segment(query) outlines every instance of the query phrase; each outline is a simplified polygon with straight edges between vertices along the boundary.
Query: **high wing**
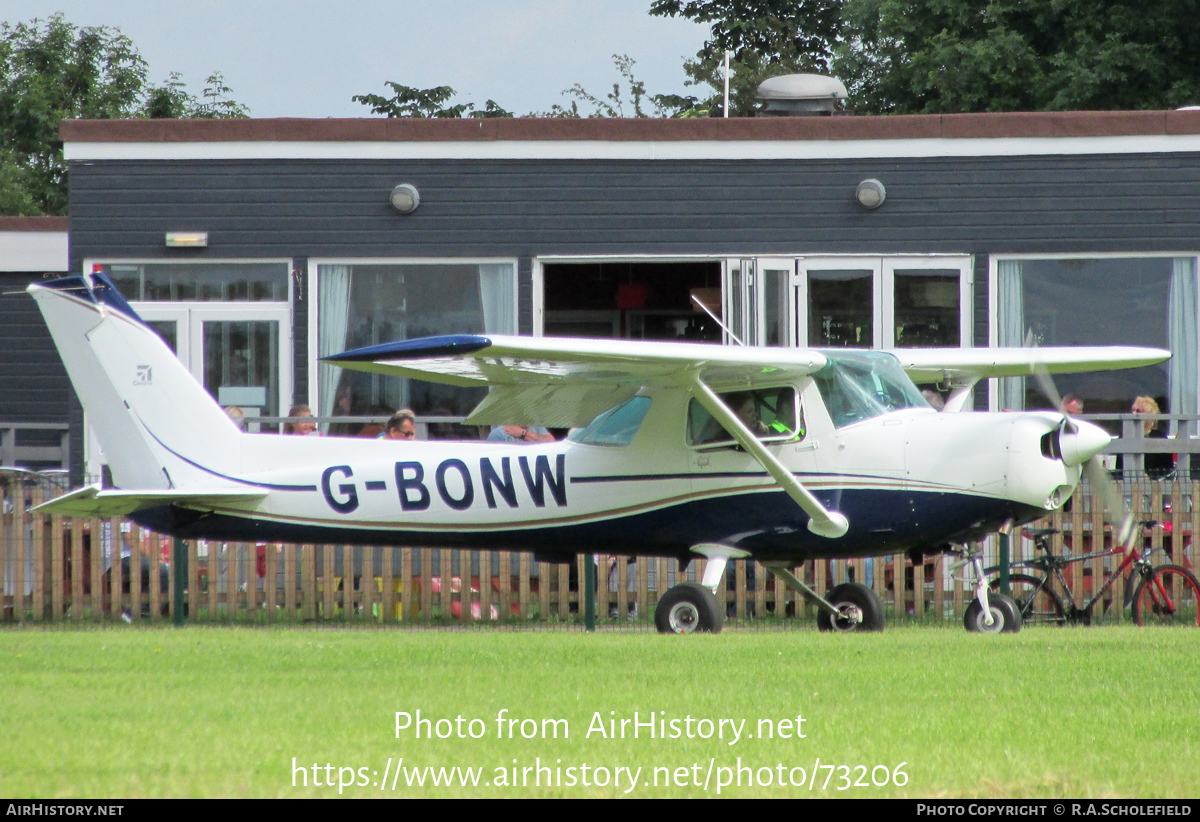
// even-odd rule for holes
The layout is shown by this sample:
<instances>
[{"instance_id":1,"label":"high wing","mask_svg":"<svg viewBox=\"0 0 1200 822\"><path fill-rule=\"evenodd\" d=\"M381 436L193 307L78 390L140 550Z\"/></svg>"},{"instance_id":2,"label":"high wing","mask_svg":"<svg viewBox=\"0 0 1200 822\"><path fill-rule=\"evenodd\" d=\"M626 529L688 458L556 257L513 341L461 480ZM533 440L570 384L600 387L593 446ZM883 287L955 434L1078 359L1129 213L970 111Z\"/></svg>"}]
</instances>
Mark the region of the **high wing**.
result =
<instances>
[{"instance_id":1,"label":"high wing","mask_svg":"<svg viewBox=\"0 0 1200 822\"><path fill-rule=\"evenodd\" d=\"M714 344L464 335L411 340L359 349L324 358L325 362L353 369L461 385L492 386L489 396L467 417L467 423L499 425L518 420L524 424L563 427L586 426L600 413L635 394L643 385L674 385L689 391L768 472L810 517L809 530L832 539L846 534L849 525L844 515L827 509L759 441L718 396L719 391L775 385L808 375L827 365L823 354L805 349L727 347Z\"/></svg>"},{"instance_id":2,"label":"high wing","mask_svg":"<svg viewBox=\"0 0 1200 822\"><path fill-rule=\"evenodd\" d=\"M250 506L266 497L266 491L253 489L225 489L206 491L186 491L178 489L151 491L128 491L116 489L103 489L96 484L76 490L35 507L33 511L69 516L106 518L117 516L126 516L139 510L161 506L165 504L177 504L190 508Z\"/></svg>"},{"instance_id":3,"label":"high wing","mask_svg":"<svg viewBox=\"0 0 1200 822\"><path fill-rule=\"evenodd\" d=\"M776 385L818 371L827 361L819 352L803 349L733 347L701 343L647 342L625 340L456 335L411 340L362 348L323 358L324 362L346 368L464 386L490 386L493 390L466 420L471 424L502 425L519 419L522 423L552 427L585 426L603 411L634 395L641 386L649 384L689 385L696 378L717 392L768 384Z\"/></svg>"},{"instance_id":4,"label":"high wing","mask_svg":"<svg viewBox=\"0 0 1200 822\"><path fill-rule=\"evenodd\" d=\"M941 349L897 349L892 351L898 358L909 377L918 383L957 382L967 378L974 380L983 378L1029 376L1039 372L1050 373L1069 373L1132 368L1156 364L1170 358L1170 351L1154 348L1105 346L1101 347L1056 347Z\"/></svg>"},{"instance_id":5,"label":"high wing","mask_svg":"<svg viewBox=\"0 0 1200 822\"><path fill-rule=\"evenodd\" d=\"M954 349L898 349L893 351L912 380L919 383L941 383L950 387L950 394L945 403L945 411L959 411L963 409L973 387L980 379L996 377L1017 377L1038 374L1086 372L1141 367L1162 362L1171 356L1169 351L1151 348L1122 346L1099 347L1033 347Z\"/></svg>"}]
</instances>

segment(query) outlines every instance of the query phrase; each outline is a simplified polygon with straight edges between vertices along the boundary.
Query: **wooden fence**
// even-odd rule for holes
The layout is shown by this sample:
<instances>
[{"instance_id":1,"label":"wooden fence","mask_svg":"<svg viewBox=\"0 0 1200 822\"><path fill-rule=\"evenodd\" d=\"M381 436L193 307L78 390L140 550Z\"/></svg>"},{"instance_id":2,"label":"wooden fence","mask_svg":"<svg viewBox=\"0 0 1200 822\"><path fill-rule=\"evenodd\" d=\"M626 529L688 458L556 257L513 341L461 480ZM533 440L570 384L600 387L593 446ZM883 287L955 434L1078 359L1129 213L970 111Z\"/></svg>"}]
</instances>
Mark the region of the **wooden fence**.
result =
<instances>
[{"instance_id":1,"label":"wooden fence","mask_svg":"<svg viewBox=\"0 0 1200 822\"><path fill-rule=\"evenodd\" d=\"M674 560L581 555L571 565L536 563L528 553L417 548L224 543L191 541L186 543L184 613L187 623L338 623L428 626L496 624L582 626L584 562L597 563L596 615L600 626L651 626L657 598L678 581L700 579L705 561L697 558L682 574ZM0 479L0 568L4 577L1 622L152 623L174 618L173 541L125 521L31 515L28 509L62 490L18 475ZM889 618L958 622L972 593L950 574L954 556L930 557L916 567L903 555L862 560L809 562L792 570L820 593L847 579L871 585L883 601ZM1200 481L1126 481L1126 504L1142 527L1143 547L1154 548L1155 564L1169 560L1200 568L1192 535L1200 531ZM813 609L756 562L730 562L724 591L729 625L743 627L812 625ZM1068 509L1025 528L1052 526L1062 531L1053 538L1056 551L1087 551L1111 545L1112 519L1085 490L1078 490ZM1070 566L1072 585L1081 597L1112 563L1109 557ZM1033 556L1031 540L1014 532L1010 549L1014 560ZM997 539L983 545L987 564L997 562ZM1109 608L1104 619L1127 619L1121 608ZM1112 594L1121 603L1121 581Z\"/></svg>"}]
</instances>

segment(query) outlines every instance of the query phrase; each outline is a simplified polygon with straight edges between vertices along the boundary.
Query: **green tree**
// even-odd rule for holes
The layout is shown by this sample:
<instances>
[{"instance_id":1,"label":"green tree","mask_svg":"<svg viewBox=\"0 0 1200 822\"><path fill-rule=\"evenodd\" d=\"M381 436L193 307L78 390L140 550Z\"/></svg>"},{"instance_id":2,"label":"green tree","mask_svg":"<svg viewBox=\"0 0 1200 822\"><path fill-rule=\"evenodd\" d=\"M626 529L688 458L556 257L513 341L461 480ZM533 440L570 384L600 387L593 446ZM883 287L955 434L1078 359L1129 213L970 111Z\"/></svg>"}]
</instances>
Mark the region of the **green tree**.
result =
<instances>
[{"instance_id":1,"label":"green tree","mask_svg":"<svg viewBox=\"0 0 1200 822\"><path fill-rule=\"evenodd\" d=\"M863 113L930 113L1035 110L1073 110L1162 109L1200 102L1200 16L1193 0L1009 0L845 0L843 41L837 46L833 69L847 84L855 109Z\"/></svg>"},{"instance_id":2,"label":"green tree","mask_svg":"<svg viewBox=\"0 0 1200 822\"><path fill-rule=\"evenodd\" d=\"M682 108L694 105L694 99L668 95L647 95L645 83L635 77L633 70L636 61L627 55L613 54L612 58L618 73L624 81L627 88L623 92L621 81L614 82L609 92L602 97L592 94L577 83L562 93L573 98L569 107L555 105L550 112L534 116L562 117L625 118L667 117L677 114ZM579 104L592 107L590 111L581 114Z\"/></svg>"},{"instance_id":3,"label":"green tree","mask_svg":"<svg viewBox=\"0 0 1200 822\"><path fill-rule=\"evenodd\" d=\"M674 116L677 111L693 106L696 100L672 95L648 95L644 83L636 78L633 72L635 61L627 55L613 55L614 64L622 80L615 82L609 92L602 96L593 94L577 83L562 93L571 99L568 105L554 104L549 111L530 113L522 116L543 118L626 117ZM394 94L390 97L374 94L353 95L352 100L371 107L372 113L385 115L390 118L511 118L515 115L488 98L482 109L471 103L452 103L457 93L451 86L440 86L424 89L407 86L391 81L385 81Z\"/></svg>"},{"instance_id":4,"label":"green tree","mask_svg":"<svg viewBox=\"0 0 1200 822\"><path fill-rule=\"evenodd\" d=\"M47 19L15 24L0 23L0 213L11 215L65 214L67 206L66 168L57 139L60 120L72 118L106 119L151 116L246 117L245 108L231 101L221 75L212 75L200 100L190 97L174 73L163 87L147 89L147 65L130 40L113 27L74 27L59 14Z\"/></svg>"},{"instance_id":5,"label":"green tree","mask_svg":"<svg viewBox=\"0 0 1200 822\"><path fill-rule=\"evenodd\" d=\"M669 17L679 17L710 25L710 36L695 57L684 63L688 86L701 86L699 97L675 97L676 116L720 116L723 109L724 85L724 53L730 51L730 116L751 116L760 106L755 94L759 83L771 76L794 73L829 74L834 47L840 37L842 0L652 0L650 15Z\"/></svg>"},{"instance_id":6,"label":"green tree","mask_svg":"<svg viewBox=\"0 0 1200 822\"><path fill-rule=\"evenodd\" d=\"M145 117L160 119L196 119L243 118L248 116L248 108L228 98L232 91L225 83L223 75L216 71L205 80L206 85L198 98L189 93L180 73L172 72L161 86L151 88L148 92L141 113Z\"/></svg>"},{"instance_id":7,"label":"green tree","mask_svg":"<svg viewBox=\"0 0 1200 822\"><path fill-rule=\"evenodd\" d=\"M392 81L384 81L395 93L390 98L375 94L354 95L351 100L371 107L372 113L385 115L390 118L500 118L513 117L512 113L503 109L490 98L482 110L469 103L449 104L457 93L451 86L441 86L425 89L406 86Z\"/></svg>"}]
</instances>

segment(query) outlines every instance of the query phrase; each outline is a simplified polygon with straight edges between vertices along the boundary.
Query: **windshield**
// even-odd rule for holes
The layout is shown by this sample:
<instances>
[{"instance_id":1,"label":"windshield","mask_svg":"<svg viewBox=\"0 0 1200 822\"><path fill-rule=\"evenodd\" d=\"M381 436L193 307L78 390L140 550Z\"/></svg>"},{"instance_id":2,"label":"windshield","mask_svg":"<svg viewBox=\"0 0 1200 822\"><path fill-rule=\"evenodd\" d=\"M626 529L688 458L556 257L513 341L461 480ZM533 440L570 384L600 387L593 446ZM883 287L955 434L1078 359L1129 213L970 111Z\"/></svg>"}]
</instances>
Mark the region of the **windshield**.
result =
<instances>
[{"instance_id":1,"label":"windshield","mask_svg":"<svg viewBox=\"0 0 1200 822\"><path fill-rule=\"evenodd\" d=\"M603 413L584 429L574 431L568 437L571 441L595 445L614 446L626 446L631 443L642 423L651 405L651 398L643 396L637 396Z\"/></svg>"},{"instance_id":2,"label":"windshield","mask_svg":"<svg viewBox=\"0 0 1200 822\"><path fill-rule=\"evenodd\" d=\"M894 355L882 352L821 351L828 359L827 365L812 375L823 398L835 426L841 427L882 415L901 408L929 408L928 403L905 373Z\"/></svg>"}]
</instances>

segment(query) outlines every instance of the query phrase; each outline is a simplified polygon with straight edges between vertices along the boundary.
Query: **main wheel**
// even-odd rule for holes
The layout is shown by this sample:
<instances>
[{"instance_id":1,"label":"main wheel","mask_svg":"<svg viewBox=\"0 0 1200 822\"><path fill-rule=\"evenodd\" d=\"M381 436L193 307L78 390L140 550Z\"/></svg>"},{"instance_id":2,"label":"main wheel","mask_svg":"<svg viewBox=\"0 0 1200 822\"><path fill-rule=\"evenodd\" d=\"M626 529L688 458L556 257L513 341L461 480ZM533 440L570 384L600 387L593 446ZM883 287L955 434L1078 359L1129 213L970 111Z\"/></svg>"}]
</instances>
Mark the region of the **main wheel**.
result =
<instances>
[{"instance_id":1,"label":"main wheel","mask_svg":"<svg viewBox=\"0 0 1200 822\"><path fill-rule=\"evenodd\" d=\"M1020 574L1012 574L1009 579L1011 595L1020 613L1022 625L1041 624L1060 626L1065 625L1067 621L1066 610L1058 594L1040 579L1032 576ZM994 580L990 585L989 599L1000 592L1000 580Z\"/></svg>"},{"instance_id":2,"label":"main wheel","mask_svg":"<svg viewBox=\"0 0 1200 822\"><path fill-rule=\"evenodd\" d=\"M1183 625L1200 627L1200 583L1194 575L1184 567L1176 565L1163 565L1155 568L1150 577L1141 579L1134 591L1132 607L1134 621L1138 625Z\"/></svg>"},{"instance_id":3,"label":"main wheel","mask_svg":"<svg viewBox=\"0 0 1200 822\"><path fill-rule=\"evenodd\" d=\"M685 634L695 632L720 633L724 622L724 611L720 608L716 596L707 588L695 582L687 582L675 586L667 591L659 601L655 611L655 623L659 633Z\"/></svg>"},{"instance_id":4,"label":"main wheel","mask_svg":"<svg viewBox=\"0 0 1200 822\"><path fill-rule=\"evenodd\" d=\"M882 602L872 589L864 585L856 583L844 583L833 588L826 596L827 601L840 611L841 616L835 618L823 611L818 613L817 620L819 631L856 631L863 632L884 630L884 616Z\"/></svg>"},{"instance_id":5,"label":"main wheel","mask_svg":"<svg viewBox=\"0 0 1200 822\"><path fill-rule=\"evenodd\" d=\"M978 599L973 600L966 610L964 617L964 626L967 631L985 633L1018 632L1021 627L1021 614L1015 602L1010 598L998 593L989 593L988 599L992 622L988 625Z\"/></svg>"}]
</instances>

